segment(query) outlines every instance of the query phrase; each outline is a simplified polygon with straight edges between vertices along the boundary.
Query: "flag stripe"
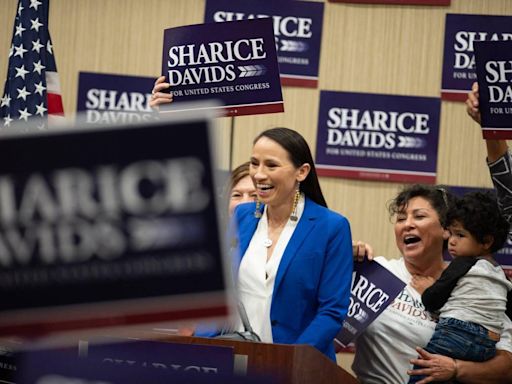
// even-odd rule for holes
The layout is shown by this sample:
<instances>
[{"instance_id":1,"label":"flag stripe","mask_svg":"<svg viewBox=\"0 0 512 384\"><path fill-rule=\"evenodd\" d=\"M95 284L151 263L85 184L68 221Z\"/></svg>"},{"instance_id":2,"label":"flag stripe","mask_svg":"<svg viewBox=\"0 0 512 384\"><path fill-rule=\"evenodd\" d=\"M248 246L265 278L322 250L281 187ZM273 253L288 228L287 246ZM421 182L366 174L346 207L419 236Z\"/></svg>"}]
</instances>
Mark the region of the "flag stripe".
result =
<instances>
[{"instance_id":1,"label":"flag stripe","mask_svg":"<svg viewBox=\"0 0 512 384\"><path fill-rule=\"evenodd\" d=\"M53 114L60 115L64 116L64 112L61 95L59 94L48 93L47 95L48 103L48 114Z\"/></svg>"},{"instance_id":2,"label":"flag stripe","mask_svg":"<svg viewBox=\"0 0 512 384\"><path fill-rule=\"evenodd\" d=\"M57 72L50 71L46 70L47 91L48 93L61 94L59 77Z\"/></svg>"}]
</instances>

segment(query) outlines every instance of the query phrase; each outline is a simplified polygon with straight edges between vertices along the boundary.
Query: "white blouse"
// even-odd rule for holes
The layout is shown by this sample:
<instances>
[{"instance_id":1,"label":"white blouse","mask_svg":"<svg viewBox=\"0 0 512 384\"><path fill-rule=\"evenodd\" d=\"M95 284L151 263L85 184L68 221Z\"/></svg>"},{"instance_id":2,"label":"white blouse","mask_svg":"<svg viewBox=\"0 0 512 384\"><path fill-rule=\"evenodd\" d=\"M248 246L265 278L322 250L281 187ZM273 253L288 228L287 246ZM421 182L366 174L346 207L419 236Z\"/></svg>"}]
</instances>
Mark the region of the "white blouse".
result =
<instances>
[{"instance_id":1,"label":"white blouse","mask_svg":"<svg viewBox=\"0 0 512 384\"><path fill-rule=\"evenodd\" d=\"M297 221L288 220L281 233L271 256L267 262L267 248L264 244L268 238L268 230L267 207L266 207L240 264L238 279L238 286L239 298L245 308L249 320L254 332L260 336L262 342L273 343L270 319L270 310L275 280L280 262L287 245L302 215L304 208L304 197L302 193L297 206ZM238 329L243 331L243 326L239 325Z\"/></svg>"}]
</instances>

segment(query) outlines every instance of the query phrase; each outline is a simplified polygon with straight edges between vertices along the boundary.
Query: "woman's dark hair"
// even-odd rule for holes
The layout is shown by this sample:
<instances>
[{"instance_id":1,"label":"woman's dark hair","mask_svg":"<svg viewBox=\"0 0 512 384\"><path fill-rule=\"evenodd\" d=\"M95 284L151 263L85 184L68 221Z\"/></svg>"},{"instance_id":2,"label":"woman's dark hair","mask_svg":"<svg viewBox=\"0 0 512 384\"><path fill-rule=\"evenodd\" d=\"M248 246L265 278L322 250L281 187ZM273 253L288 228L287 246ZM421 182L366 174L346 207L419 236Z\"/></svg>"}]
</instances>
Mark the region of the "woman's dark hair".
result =
<instances>
[{"instance_id":1,"label":"woman's dark hair","mask_svg":"<svg viewBox=\"0 0 512 384\"><path fill-rule=\"evenodd\" d=\"M510 226L506 219L502 215L499 209L495 195L489 192L471 192L458 199L456 199L449 209L447 217L447 225L450 225L457 221L481 244L485 243L487 236L493 236L493 242L489 252L493 253L502 248L507 238Z\"/></svg>"},{"instance_id":2,"label":"woman's dark hair","mask_svg":"<svg viewBox=\"0 0 512 384\"><path fill-rule=\"evenodd\" d=\"M266 137L276 142L286 150L292 163L297 168L306 163L310 165L311 169L305 180L300 183L300 190L309 198L318 204L327 207L326 202L320 187L314 163L309 146L303 137L297 132L291 129L279 127L266 130L258 135L253 142L254 144L262 137Z\"/></svg>"},{"instance_id":3,"label":"woman's dark hair","mask_svg":"<svg viewBox=\"0 0 512 384\"><path fill-rule=\"evenodd\" d=\"M415 184L411 186L407 186L399 192L399 193L388 205L388 209L390 216L393 216L404 211L406 208L410 200L416 197L421 197L428 201L437 213L439 217L442 226L446 228L446 217L449 206L454 199L453 195L444 188L440 186L436 186L419 184Z\"/></svg>"}]
</instances>

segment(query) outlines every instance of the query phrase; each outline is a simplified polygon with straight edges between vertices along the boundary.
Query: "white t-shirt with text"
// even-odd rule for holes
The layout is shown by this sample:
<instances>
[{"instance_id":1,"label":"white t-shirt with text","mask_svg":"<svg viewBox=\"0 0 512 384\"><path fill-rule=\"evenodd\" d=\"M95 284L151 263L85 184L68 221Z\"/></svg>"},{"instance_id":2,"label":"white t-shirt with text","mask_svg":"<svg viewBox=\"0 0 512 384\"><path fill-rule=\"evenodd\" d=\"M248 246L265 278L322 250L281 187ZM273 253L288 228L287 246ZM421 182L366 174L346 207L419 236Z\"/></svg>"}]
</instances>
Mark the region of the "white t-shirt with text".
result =
<instances>
[{"instance_id":1,"label":"white t-shirt with text","mask_svg":"<svg viewBox=\"0 0 512 384\"><path fill-rule=\"evenodd\" d=\"M434 332L436 323L430 313L426 311L422 303L420 294L409 285L412 276L406 268L402 258L389 260L381 256L374 259L407 284L403 290L392 303L356 340L356 352L352 368L362 384L399 384L408 382L407 370L412 367L409 360L417 357L416 346L425 347ZM497 349L506 350L512 353L512 322L507 319L500 342L496 345Z\"/></svg>"}]
</instances>

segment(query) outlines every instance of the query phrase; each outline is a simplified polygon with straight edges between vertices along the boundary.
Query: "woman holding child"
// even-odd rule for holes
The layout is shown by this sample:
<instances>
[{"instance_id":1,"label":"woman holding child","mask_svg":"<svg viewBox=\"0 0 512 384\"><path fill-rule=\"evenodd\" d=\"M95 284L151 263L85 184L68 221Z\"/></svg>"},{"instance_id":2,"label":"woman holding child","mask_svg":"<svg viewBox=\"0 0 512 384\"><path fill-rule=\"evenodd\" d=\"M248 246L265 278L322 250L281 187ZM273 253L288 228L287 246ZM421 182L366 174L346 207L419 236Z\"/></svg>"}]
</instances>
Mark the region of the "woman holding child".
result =
<instances>
[{"instance_id":1,"label":"woman holding child","mask_svg":"<svg viewBox=\"0 0 512 384\"><path fill-rule=\"evenodd\" d=\"M400 259L374 258L380 263L402 280L408 284L394 301L365 331L356 341L356 354L352 368L362 383L408 383L408 373L426 375L426 378L418 382L422 384L435 381L445 381L456 380L463 383L503 383L512 382L512 323L507 319L500 340L496 345L497 352L495 357L487 361L479 363L455 360L449 357L430 354L417 346L426 346L434 331L436 324L435 320L422 304L421 294L410 285L414 276L423 276L438 279L445 268L443 257L443 242L449 238L449 232L444 228L447 209L447 196L444 190L429 186L416 185L405 189L397 195L390 205L390 212L395 220L394 228L396 243L402 256ZM413 372L409 371L412 363L424 367ZM417 359L418 352L423 359Z\"/></svg>"},{"instance_id":2,"label":"woman holding child","mask_svg":"<svg viewBox=\"0 0 512 384\"><path fill-rule=\"evenodd\" d=\"M444 229L448 198L443 190L425 186L414 186L402 191L391 203L390 212L395 219L395 234L397 246L402 255L400 259L388 260L382 257L374 258L398 277L408 284L391 305L367 329L356 341L356 353L353 368L362 384L384 383L394 384L408 382L409 378L408 374L426 375L417 383L421 384L438 381L455 381L463 383L496 384L512 383L512 321L505 319L499 341L496 345L496 356L484 362L474 362L457 360L438 354L430 354L418 346L426 346L434 331L436 323L431 314L425 310L420 293L412 287L413 279L417 280L420 276L438 279L446 267L443 258L443 244L449 237L449 232ZM512 219L512 161L506 142L502 140L487 140L488 163L492 179L498 195L498 204L502 213L510 223ZM475 82L466 102L468 114L479 123L478 98L478 86ZM423 368L410 371L411 364L415 364ZM364 245L358 249L361 255L365 253Z\"/></svg>"}]
</instances>

